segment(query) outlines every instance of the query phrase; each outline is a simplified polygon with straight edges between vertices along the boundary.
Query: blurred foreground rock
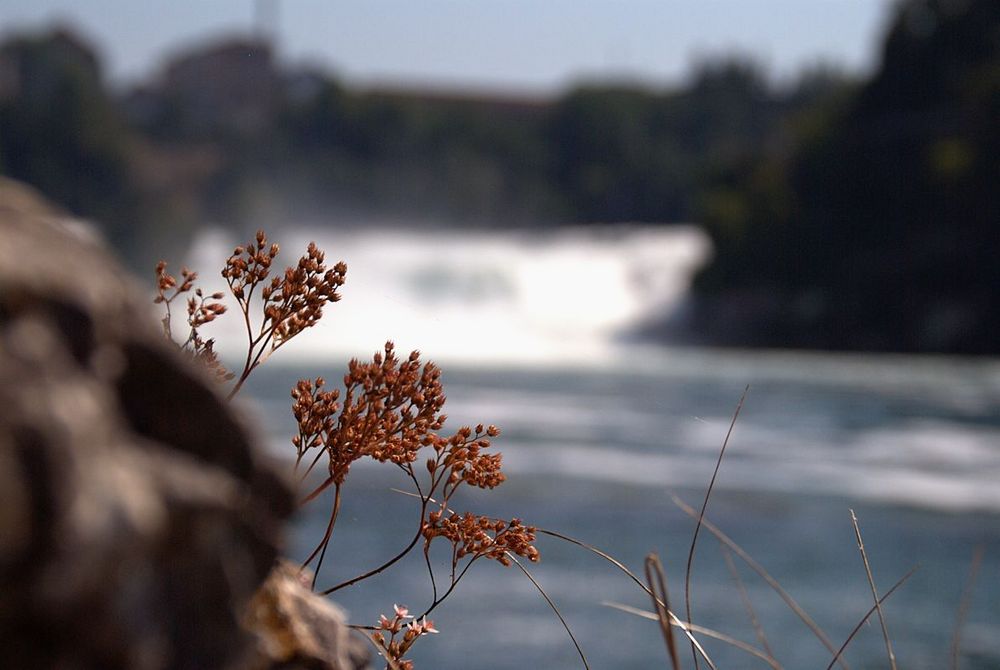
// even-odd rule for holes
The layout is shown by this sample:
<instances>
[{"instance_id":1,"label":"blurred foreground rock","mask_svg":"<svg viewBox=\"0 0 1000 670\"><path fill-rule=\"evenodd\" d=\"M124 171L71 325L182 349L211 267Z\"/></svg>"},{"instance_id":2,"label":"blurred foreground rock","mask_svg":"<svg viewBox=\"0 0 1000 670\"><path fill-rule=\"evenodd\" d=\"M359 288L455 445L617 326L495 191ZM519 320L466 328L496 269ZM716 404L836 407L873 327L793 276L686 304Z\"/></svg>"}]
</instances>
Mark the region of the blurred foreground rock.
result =
<instances>
[{"instance_id":1,"label":"blurred foreground rock","mask_svg":"<svg viewBox=\"0 0 1000 670\"><path fill-rule=\"evenodd\" d=\"M314 594L307 586L311 579L311 574L300 572L298 566L282 561L276 566L247 609L246 626L257 634L262 652L272 667L291 668L366 668L367 650L346 626L343 612L331 602Z\"/></svg>"},{"instance_id":2,"label":"blurred foreground rock","mask_svg":"<svg viewBox=\"0 0 1000 670\"><path fill-rule=\"evenodd\" d=\"M0 179L0 609L0 668L86 668L364 668L363 642L347 633L333 606L303 589L285 589L289 568L280 568L257 597L253 596L275 565L283 524L294 508L289 488L255 454L252 436L201 375L163 341L150 314L149 302L82 227L75 227L29 190ZM294 636L300 648L286 645Z\"/></svg>"}]
</instances>

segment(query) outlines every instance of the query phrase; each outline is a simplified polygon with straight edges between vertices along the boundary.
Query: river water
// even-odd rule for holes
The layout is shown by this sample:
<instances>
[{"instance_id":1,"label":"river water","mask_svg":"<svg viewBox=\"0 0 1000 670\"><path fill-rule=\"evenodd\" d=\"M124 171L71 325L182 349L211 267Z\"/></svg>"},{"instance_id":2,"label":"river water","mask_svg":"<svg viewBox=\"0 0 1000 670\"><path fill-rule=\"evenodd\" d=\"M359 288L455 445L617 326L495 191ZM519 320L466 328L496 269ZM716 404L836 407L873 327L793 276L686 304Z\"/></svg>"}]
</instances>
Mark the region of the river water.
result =
<instances>
[{"instance_id":1,"label":"river water","mask_svg":"<svg viewBox=\"0 0 1000 670\"><path fill-rule=\"evenodd\" d=\"M350 268L343 302L331 307L323 326L303 335L257 373L244 398L279 453L291 452L288 388L300 377L340 378L349 356L368 357L390 337L405 351L418 347L443 367L450 426L495 422L504 432L494 443L503 454L508 481L494 492L463 491L454 504L478 513L511 517L578 538L609 552L640 574L644 556L654 550L664 559L673 608L683 610L684 571L695 523L672 502L671 494L699 507L737 403L749 384L708 509L708 516L772 574L838 646L873 603L848 510L857 514L877 587L883 592L915 565L919 570L885 603L884 614L901 668L946 668L959 605L973 552L983 546L984 558L962 630L963 668L1000 668L1000 361L673 348L637 343L628 333L666 309L682 307L690 271L710 253L698 231L633 228L624 233L577 229L540 235L356 232L338 234L301 231L283 236L283 248L294 249L315 236L332 261L344 257ZM411 654L418 668L583 668L572 643L542 597L520 571L483 561L432 615L440 634L421 640ZM560 539L541 537L542 562L528 568L566 617L593 669L665 667L663 644L655 623L607 606L609 602L649 609L647 596L613 565ZM392 467L359 463L346 483L343 508L319 586L335 584L383 561L405 545L416 527L415 504L395 489L407 483ZM697 546L690 592L695 622L760 646L717 540L702 531ZM787 668L825 668L832 655L762 580L737 558L737 569L778 663ZM432 593L420 552L390 570L335 595L356 623L370 624L398 602L420 612ZM862 629L845 656L851 667L888 667L880 629L875 621ZM299 515L289 553L304 557L323 532L328 502L320 499ZM729 644L703 640L719 668L767 667ZM191 262L203 268L214 266L232 242L213 232L201 241Z\"/></svg>"}]
</instances>

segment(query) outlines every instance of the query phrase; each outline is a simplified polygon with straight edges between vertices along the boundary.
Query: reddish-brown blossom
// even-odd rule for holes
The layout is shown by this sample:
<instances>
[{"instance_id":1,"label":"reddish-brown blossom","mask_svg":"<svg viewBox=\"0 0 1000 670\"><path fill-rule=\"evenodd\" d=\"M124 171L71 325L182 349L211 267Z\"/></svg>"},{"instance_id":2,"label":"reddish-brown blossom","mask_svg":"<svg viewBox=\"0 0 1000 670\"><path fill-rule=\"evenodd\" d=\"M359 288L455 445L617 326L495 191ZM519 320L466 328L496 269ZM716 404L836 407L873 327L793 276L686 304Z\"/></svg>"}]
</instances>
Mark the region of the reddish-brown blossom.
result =
<instances>
[{"instance_id":1,"label":"reddish-brown blossom","mask_svg":"<svg viewBox=\"0 0 1000 670\"><path fill-rule=\"evenodd\" d=\"M315 325L322 316L324 304L340 300L339 288L344 284L347 268L342 261L329 270L324 263L325 253L310 241L306 254L301 257L295 266L286 268L282 274L274 276L266 282L271 273L271 267L280 249L277 244L269 244L263 231L258 231L254 240L244 246L236 247L227 262L222 274L245 314L249 317L249 303L256 288L260 284L263 303L263 320L260 326L260 333L267 336L260 341L273 351L305 329Z\"/></svg>"},{"instance_id":2,"label":"reddish-brown blossom","mask_svg":"<svg viewBox=\"0 0 1000 670\"><path fill-rule=\"evenodd\" d=\"M407 466L416 460L418 451L425 445L438 442L434 431L441 429L445 418L440 412L445 400L440 380L440 371L431 363L421 364L418 352L414 352L404 361L396 357L393 343L387 341L383 352L375 354L370 364L351 360L344 381L345 390L341 404L333 403L340 395L320 395L318 387L303 379L293 392L293 412L299 425L299 437L294 443L299 452L322 445L328 456L328 470L333 483L342 483L354 461L367 456L381 462L391 462L400 466ZM335 421L332 415L340 410Z\"/></svg>"},{"instance_id":3,"label":"reddish-brown blossom","mask_svg":"<svg viewBox=\"0 0 1000 670\"><path fill-rule=\"evenodd\" d=\"M413 663L403 657L417 640L421 637L428 634L435 634L439 632L434 626L433 621L429 620L425 616L419 620L413 620L405 607L394 605L395 615L391 618L381 615L371 636L382 655L401 669L413 670ZM403 634L399 640L397 636L401 631Z\"/></svg>"},{"instance_id":4,"label":"reddish-brown blossom","mask_svg":"<svg viewBox=\"0 0 1000 670\"><path fill-rule=\"evenodd\" d=\"M223 294L216 292L205 298L201 288L195 288L193 296L188 297L186 304L187 310L188 335L185 341L178 345L179 349L204 366L216 380L221 382L231 379L235 376L223 367L214 349L214 339L203 339L198 329L211 322L226 312L226 307L217 301L222 299ZM182 282L178 284L176 278L166 272L167 264L161 260L155 267L158 291L153 303L165 305L165 314L162 323L165 338L172 342L171 315L171 304L179 296L192 290L199 274L186 268L181 268Z\"/></svg>"},{"instance_id":5,"label":"reddish-brown blossom","mask_svg":"<svg viewBox=\"0 0 1000 670\"><path fill-rule=\"evenodd\" d=\"M332 432L336 425L335 415L339 410L339 390L324 391L325 380L320 376L313 381L300 379L290 393L293 400L292 411L298 425L298 432L291 440L297 451L297 459L300 461L306 452L322 446L324 438Z\"/></svg>"},{"instance_id":6,"label":"reddish-brown blossom","mask_svg":"<svg viewBox=\"0 0 1000 670\"><path fill-rule=\"evenodd\" d=\"M376 568L327 590L326 594L378 574L407 555L423 537L425 553L436 538L443 537L452 545L451 587L439 597L436 587L428 613L447 597L464 572L455 577L458 561L487 558L509 566L516 555L537 562L536 530L515 519L509 520L451 512L450 501L463 483L489 490L504 482L501 454L490 452L491 440L501 433L495 425L462 426L452 435L441 435L446 420L440 370L432 362L422 363L416 350L401 360L390 341L368 362L350 361L342 390L327 390L323 377L300 380L291 391L293 413L299 429L292 439L298 466L309 451L316 454L301 476L303 481L326 456L328 477L301 501L309 502L331 487L335 490L326 533L303 566L318 558L315 571L320 570L338 516L343 484L353 462L364 457L398 466L414 484L421 504L420 523L409 545L395 557ZM341 261L328 270L323 253L312 242L297 263L278 274L271 271L280 249L260 230L247 245L236 247L221 271L241 311L247 332L247 353L243 371L229 395L235 396L250 373L279 347L320 320L325 304L339 300L347 269ZM203 340L198 330L225 313L221 292L207 296L193 286L198 274L183 267L180 280L169 274L165 261L156 265L157 293L154 302L165 305L164 334L170 339L170 303L179 296L195 290L187 299L188 339L178 346L206 365L220 380L233 378L219 363L212 339ZM394 617L381 616L370 637L394 667L412 670L413 663L403 657L419 637L438 632L426 616L414 621L405 607L394 606ZM260 319L252 318L251 304L259 287ZM426 474L412 467L424 449Z\"/></svg>"},{"instance_id":7,"label":"reddish-brown blossom","mask_svg":"<svg viewBox=\"0 0 1000 670\"><path fill-rule=\"evenodd\" d=\"M428 515L428 519L423 528L423 535L428 546L436 537L442 537L450 541L453 546L455 558L460 559L470 555L474 560L483 557L495 560L506 566L512 564L506 554L509 552L535 562L539 560L539 552L532 544L536 538L536 528L524 526L519 519L513 519L509 522L484 516L476 516L470 513L460 514L453 512L446 516L437 510Z\"/></svg>"}]
</instances>

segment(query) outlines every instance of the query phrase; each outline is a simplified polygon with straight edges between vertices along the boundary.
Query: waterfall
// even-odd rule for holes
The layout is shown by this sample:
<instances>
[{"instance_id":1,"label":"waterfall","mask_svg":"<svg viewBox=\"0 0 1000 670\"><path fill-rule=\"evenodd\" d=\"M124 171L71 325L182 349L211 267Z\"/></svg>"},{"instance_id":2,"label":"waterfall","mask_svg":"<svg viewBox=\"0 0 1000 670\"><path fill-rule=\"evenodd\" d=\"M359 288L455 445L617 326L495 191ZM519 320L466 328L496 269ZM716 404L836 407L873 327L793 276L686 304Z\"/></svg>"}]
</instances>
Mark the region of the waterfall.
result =
<instances>
[{"instance_id":1,"label":"waterfall","mask_svg":"<svg viewBox=\"0 0 1000 670\"><path fill-rule=\"evenodd\" d=\"M418 348L433 360L472 363L542 365L601 363L623 351L622 337L644 322L661 319L679 306L688 289L692 275L708 258L711 246L705 233L692 225L636 226L571 227L532 232L430 230L372 227L343 230L289 227L271 237L282 244L278 267L293 263L310 240L326 251L328 263L344 260L349 268L342 301L329 307L322 322L282 352L283 356L327 357L344 355L366 357L390 338L402 352ZM198 237L188 262L201 271L207 289L213 289L216 271L240 239L219 229L209 229ZM242 341L238 332L216 334L224 353ZM219 329L240 328L234 318Z\"/></svg>"}]
</instances>

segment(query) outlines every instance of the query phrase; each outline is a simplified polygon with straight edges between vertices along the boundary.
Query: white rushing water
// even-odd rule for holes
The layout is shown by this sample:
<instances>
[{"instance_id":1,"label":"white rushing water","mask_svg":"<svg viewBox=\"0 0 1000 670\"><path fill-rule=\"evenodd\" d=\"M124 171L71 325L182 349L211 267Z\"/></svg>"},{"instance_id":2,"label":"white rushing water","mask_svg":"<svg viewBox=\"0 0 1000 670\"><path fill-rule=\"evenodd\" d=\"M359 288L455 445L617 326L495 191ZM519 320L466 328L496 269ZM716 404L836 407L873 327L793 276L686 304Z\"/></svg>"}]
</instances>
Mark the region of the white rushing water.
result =
<instances>
[{"instance_id":1,"label":"white rushing water","mask_svg":"<svg viewBox=\"0 0 1000 670\"><path fill-rule=\"evenodd\" d=\"M329 264L343 259L349 267L342 301L330 307L323 321L284 355L311 359L367 355L391 338L403 352L418 348L435 361L544 365L599 363L620 353L619 337L647 320L661 318L682 303L694 271L707 260L711 246L704 232L689 226L652 227L566 228L538 233L482 232L462 233L446 230L301 230L273 236L283 247L277 266L294 263L310 240L326 251ZM209 230L197 238L188 263L208 280L206 288L223 285L215 273L240 239L218 230ZM220 337L220 343L240 341L239 337Z\"/></svg>"}]
</instances>

